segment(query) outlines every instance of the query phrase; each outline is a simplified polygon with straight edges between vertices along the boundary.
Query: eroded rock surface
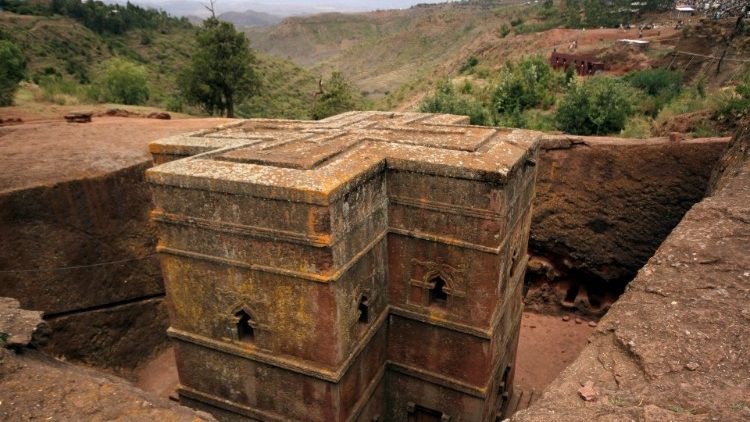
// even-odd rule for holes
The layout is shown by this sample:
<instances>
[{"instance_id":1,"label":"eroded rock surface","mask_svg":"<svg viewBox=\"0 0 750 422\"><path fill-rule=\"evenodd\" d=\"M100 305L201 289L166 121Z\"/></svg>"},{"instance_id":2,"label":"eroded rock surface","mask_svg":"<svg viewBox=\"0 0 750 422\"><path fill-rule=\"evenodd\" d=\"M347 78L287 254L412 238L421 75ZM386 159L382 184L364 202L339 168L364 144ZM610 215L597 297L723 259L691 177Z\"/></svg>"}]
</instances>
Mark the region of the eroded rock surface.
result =
<instances>
[{"instance_id":1,"label":"eroded rock surface","mask_svg":"<svg viewBox=\"0 0 750 422\"><path fill-rule=\"evenodd\" d=\"M45 328L41 312L20 309L18 300L0 297L0 420L8 421L37 420L76 421L80 420L97 421L125 420L132 421L214 421L210 415L194 411L151 396L121 379L101 374L89 369L72 365L49 357L28 347L35 347L42 342Z\"/></svg>"},{"instance_id":2,"label":"eroded rock surface","mask_svg":"<svg viewBox=\"0 0 750 422\"><path fill-rule=\"evenodd\" d=\"M20 304L16 299L0 297L0 348L2 346L11 348L24 347L30 344L38 345L44 342L46 335L46 328L42 318L42 312L30 311L20 309Z\"/></svg>"},{"instance_id":3,"label":"eroded rock surface","mask_svg":"<svg viewBox=\"0 0 750 422\"><path fill-rule=\"evenodd\" d=\"M0 420L11 421L31 420L62 421L167 421L214 421L213 417L203 412L197 412L170 402L153 397L119 378L103 375L94 371L49 358L36 351L27 350L19 354L0 347Z\"/></svg>"},{"instance_id":4,"label":"eroded rock surface","mask_svg":"<svg viewBox=\"0 0 750 422\"><path fill-rule=\"evenodd\" d=\"M666 139L630 140L613 138L565 137L549 135L542 145L537 183L530 243L531 256L528 281L532 289L527 297L527 305L543 307L552 302L587 313L597 314L605 312L691 206L702 199L713 167L726 149L729 138L717 138L672 142Z\"/></svg>"},{"instance_id":5,"label":"eroded rock surface","mask_svg":"<svg viewBox=\"0 0 750 422\"><path fill-rule=\"evenodd\" d=\"M541 399L533 407L514 416L513 421L629 420L650 421L750 420L750 278L750 161L746 160L719 183L722 187L716 194L693 207L629 286L627 291L602 320L584 351L548 388ZM589 382L598 393L598 400L585 402L577 392ZM747 131L743 131L741 139L734 142L747 142Z\"/></svg>"},{"instance_id":6,"label":"eroded rock surface","mask_svg":"<svg viewBox=\"0 0 750 422\"><path fill-rule=\"evenodd\" d=\"M148 219L151 203L150 192L142 176L151 163L146 144L160 137L218 125L226 119L177 119L168 121L101 117L86 125L70 125L63 122L38 122L3 128L0 132L0 230L3 246L0 250L0 295L18 299L24 309L43 311L45 319L53 332L45 351L53 355L108 368L117 367L124 376L166 341L167 314L161 298L164 292L158 260L154 255L154 230Z\"/></svg>"}]
</instances>

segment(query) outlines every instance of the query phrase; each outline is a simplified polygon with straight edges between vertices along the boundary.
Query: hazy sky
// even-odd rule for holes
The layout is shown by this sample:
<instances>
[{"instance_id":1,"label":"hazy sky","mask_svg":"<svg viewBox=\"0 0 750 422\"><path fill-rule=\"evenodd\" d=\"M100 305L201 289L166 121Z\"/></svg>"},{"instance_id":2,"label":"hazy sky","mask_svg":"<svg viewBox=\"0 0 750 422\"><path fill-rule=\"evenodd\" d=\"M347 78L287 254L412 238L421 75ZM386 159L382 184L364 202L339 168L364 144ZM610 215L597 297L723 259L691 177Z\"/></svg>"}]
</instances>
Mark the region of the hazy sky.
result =
<instances>
[{"instance_id":1,"label":"hazy sky","mask_svg":"<svg viewBox=\"0 0 750 422\"><path fill-rule=\"evenodd\" d=\"M434 3L443 2L448 0L379 0L375 1L361 0L277 0L273 1L267 0L215 0L215 6L218 13L230 11L239 11L252 10L286 16L290 15L328 12L337 11L346 12L363 11L380 9L406 8L418 3ZM209 1L157 0L131 0L131 2L140 5L161 8L172 14L181 15L204 15L206 10L200 5ZM111 0L110 2L124 3L124 0Z\"/></svg>"}]
</instances>

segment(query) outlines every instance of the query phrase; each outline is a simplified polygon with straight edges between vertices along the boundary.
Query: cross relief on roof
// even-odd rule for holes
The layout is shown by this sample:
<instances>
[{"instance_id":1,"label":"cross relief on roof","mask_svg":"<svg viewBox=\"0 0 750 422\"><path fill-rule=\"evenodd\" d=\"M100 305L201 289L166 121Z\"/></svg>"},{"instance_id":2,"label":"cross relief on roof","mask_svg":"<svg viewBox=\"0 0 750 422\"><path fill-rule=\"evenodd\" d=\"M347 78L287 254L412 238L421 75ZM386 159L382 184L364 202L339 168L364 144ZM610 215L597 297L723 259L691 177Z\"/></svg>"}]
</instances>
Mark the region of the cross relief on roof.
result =
<instances>
[{"instance_id":1,"label":"cross relief on roof","mask_svg":"<svg viewBox=\"0 0 750 422\"><path fill-rule=\"evenodd\" d=\"M178 175L282 187L328 194L357 176L387 162L390 167L455 177L502 182L509 171L521 163L538 134L534 132L473 126L468 125L468 117L420 113L350 112L319 121L305 121L254 119L232 124L213 130L165 139L152 144L150 149L153 154L197 155L189 159L161 166L157 172L151 172L152 181L169 183L170 175Z\"/></svg>"}]
</instances>

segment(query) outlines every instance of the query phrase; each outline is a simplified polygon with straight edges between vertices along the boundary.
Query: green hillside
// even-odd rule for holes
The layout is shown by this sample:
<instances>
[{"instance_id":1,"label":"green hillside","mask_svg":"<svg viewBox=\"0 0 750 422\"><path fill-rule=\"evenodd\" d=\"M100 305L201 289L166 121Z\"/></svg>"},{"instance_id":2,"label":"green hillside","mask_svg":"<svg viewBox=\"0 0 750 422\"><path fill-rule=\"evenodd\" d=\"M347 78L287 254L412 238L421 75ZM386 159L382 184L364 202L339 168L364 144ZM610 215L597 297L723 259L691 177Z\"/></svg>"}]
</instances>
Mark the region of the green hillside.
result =
<instances>
[{"instance_id":1,"label":"green hillside","mask_svg":"<svg viewBox=\"0 0 750 422\"><path fill-rule=\"evenodd\" d=\"M125 58L142 65L147 69L151 94L147 105L174 110L182 109L177 93L176 76L189 59L194 43L195 27L184 21L173 19L158 28L134 28L118 34L98 33L72 18L57 15L47 16L23 15L0 11L0 29L2 36L16 42L22 49L28 61L28 79L41 85L47 95L41 99L61 103L68 101L89 102L93 85L106 60L115 57ZM309 101L317 90L318 76L288 61L270 57L266 54L257 53L257 66L263 85L259 95L238 108L241 117L272 117L305 118L309 113Z\"/></svg>"},{"instance_id":2,"label":"green hillside","mask_svg":"<svg viewBox=\"0 0 750 422\"><path fill-rule=\"evenodd\" d=\"M403 10L393 10L356 14L328 14L290 18L271 28L246 29L258 49L293 61L323 74L339 69L372 99L383 98L406 83L424 78L424 74L431 74L434 69L465 55L468 45L482 37L499 33L504 25L510 27L511 21L527 19L532 8L514 0L496 0L419 6Z\"/></svg>"}]
</instances>

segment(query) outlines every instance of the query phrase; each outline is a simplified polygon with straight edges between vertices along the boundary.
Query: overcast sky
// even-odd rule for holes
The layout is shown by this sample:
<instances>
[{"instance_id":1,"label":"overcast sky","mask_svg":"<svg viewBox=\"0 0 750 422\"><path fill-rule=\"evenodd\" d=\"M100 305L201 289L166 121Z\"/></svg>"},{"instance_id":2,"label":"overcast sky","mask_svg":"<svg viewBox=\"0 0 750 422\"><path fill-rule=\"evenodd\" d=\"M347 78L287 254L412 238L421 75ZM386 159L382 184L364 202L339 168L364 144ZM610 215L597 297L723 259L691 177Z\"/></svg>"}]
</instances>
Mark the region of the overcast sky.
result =
<instances>
[{"instance_id":1,"label":"overcast sky","mask_svg":"<svg viewBox=\"0 0 750 422\"><path fill-rule=\"evenodd\" d=\"M230 11L239 11L252 10L286 16L291 15L317 13L338 11L345 12L364 11L378 9L406 8L418 3L440 3L448 0L321 0L277 0L273 1L267 0L215 0L215 5L218 14ZM131 2L140 5L161 8L172 14L179 15L205 15L205 10L201 4L209 1L159 0L131 0ZM109 2L125 3L125 0L110 0Z\"/></svg>"}]
</instances>

